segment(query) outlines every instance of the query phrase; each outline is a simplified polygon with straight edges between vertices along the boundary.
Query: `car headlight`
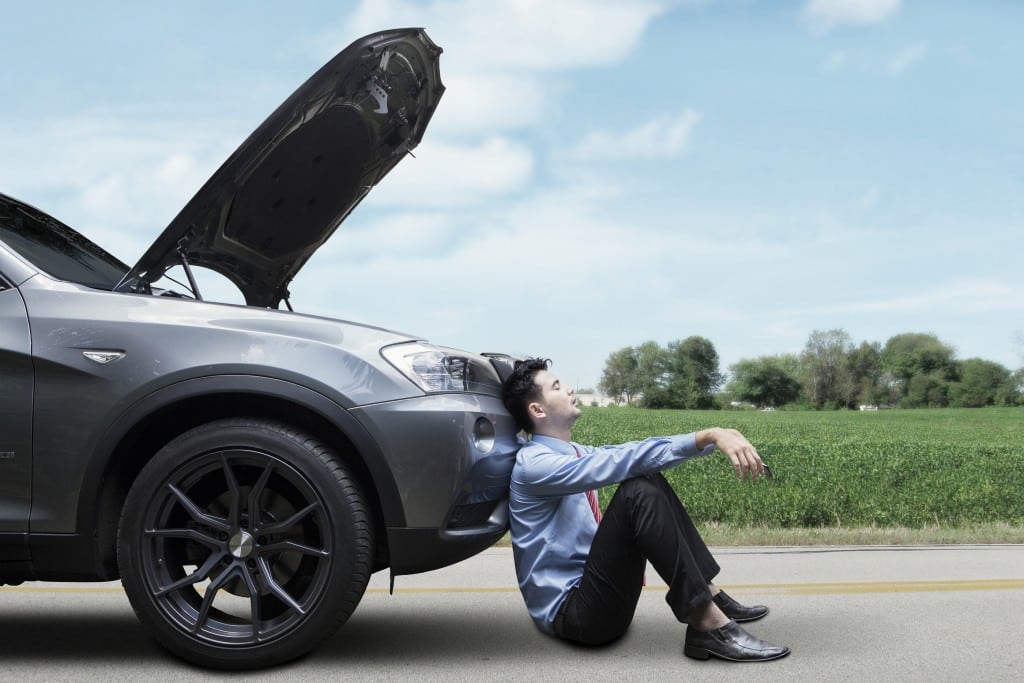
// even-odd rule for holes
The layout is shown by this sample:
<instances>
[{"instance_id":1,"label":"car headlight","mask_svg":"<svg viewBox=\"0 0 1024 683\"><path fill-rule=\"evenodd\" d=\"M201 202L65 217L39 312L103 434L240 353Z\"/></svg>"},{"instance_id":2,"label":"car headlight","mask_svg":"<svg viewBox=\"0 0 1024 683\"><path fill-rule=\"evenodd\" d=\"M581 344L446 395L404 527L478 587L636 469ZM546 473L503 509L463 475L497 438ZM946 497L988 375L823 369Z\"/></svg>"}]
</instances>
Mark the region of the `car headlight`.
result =
<instances>
[{"instance_id":1,"label":"car headlight","mask_svg":"<svg viewBox=\"0 0 1024 683\"><path fill-rule=\"evenodd\" d=\"M501 383L496 372L487 360L481 357L452 349L418 342L412 342L386 347L381 351L384 358L404 375L426 392L476 391L488 393L500 393Z\"/></svg>"}]
</instances>

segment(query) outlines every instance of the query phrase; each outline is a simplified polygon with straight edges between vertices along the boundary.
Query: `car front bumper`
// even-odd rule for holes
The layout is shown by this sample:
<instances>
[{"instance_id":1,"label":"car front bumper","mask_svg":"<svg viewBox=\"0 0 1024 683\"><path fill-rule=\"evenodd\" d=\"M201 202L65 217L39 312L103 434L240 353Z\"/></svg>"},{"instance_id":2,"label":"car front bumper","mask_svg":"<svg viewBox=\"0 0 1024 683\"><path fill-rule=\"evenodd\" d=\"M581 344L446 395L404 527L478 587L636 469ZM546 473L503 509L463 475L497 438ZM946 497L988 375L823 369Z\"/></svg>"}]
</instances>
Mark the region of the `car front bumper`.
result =
<instances>
[{"instance_id":1,"label":"car front bumper","mask_svg":"<svg viewBox=\"0 0 1024 683\"><path fill-rule=\"evenodd\" d=\"M439 568L472 556L496 542L508 529L508 487L518 445L515 424L497 397L470 393L442 393L354 408L352 413L366 428L377 442L394 478L404 514L405 526L390 526L387 531L392 574L408 574Z\"/></svg>"}]
</instances>

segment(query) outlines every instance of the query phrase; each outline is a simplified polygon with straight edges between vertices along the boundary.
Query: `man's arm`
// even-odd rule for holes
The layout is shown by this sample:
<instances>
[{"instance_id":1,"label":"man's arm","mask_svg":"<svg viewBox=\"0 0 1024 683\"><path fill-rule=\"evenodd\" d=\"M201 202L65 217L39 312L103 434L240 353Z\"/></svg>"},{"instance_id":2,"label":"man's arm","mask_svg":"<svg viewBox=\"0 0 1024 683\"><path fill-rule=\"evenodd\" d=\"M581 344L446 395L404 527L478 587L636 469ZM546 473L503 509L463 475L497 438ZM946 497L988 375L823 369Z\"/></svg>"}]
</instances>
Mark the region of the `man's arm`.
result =
<instances>
[{"instance_id":1,"label":"man's arm","mask_svg":"<svg viewBox=\"0 0 1024 683\"><path fill-rule=\"evenodd\" d=\"M571 450L571 454L565 454L561 448L553 449L541 441L541 436L521 449L512 477L512 483L522 492L540 496L564 495L581 492L620 482L637 475L663 470L702 454L696 447L693 434L662 437L655 437L623 444L594 447L564 442L565 449Z\"/></svg>"},{"instance_id":2,"label":"man's arm","mask_svg":"<svg viewBox=\"0 0 1024 683\"><path fill-rule=\"evenodd\" d=\"M764 465L754 446L737 430L714 427L699 431L695 433L697 448L702 449L712 444L732 461L735 473L741 479L758 477L765 474Z\"/></svg>"}]
</instances>

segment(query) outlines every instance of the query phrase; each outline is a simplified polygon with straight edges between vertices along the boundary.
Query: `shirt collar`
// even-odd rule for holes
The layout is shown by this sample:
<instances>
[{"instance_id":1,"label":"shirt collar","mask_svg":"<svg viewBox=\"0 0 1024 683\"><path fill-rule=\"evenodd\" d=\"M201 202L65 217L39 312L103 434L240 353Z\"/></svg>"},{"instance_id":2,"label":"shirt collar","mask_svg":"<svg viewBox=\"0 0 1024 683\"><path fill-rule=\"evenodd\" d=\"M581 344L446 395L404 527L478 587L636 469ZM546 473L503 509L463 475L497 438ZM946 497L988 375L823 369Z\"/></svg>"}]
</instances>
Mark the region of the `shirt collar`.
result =
<instances>
[{"instance_id":1,"label":"shirt collar","mask_svg":"<svg viewBox=\"0 0 1024 683\"><path fill-rule=\"evenodd\" d=\"M557 453L569 454L573 454L577 452L575 446L571 443L558 438L544 435L540 435L534 434L531 440L548 448Z\"/></svg>"}]
</instances>

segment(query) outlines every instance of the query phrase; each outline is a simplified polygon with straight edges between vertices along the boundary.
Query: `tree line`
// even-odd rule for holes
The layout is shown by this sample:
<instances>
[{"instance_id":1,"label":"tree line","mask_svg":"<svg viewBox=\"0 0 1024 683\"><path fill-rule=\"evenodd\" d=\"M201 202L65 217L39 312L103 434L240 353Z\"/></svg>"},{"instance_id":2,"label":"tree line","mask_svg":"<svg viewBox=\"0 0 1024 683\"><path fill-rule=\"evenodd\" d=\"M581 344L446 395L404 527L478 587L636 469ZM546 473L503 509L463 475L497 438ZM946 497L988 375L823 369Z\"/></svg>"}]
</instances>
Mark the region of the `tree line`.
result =
<instances>
[{"instance_id":1,"label":"tree line","mask_svg":"<svg viewBox=\"0 0 1024 683\"><path fill-rule=\"evenodd\" d=\"M708 409L721 407L732 402L748 403L760 407L795 406L818 409L854 408L863 405L909 408L930 407L971 407L1024 405L1024 367L1014 372L995 362L979 358L957 359L954 349L929 333L904 333L893 336L883 345L875 341L855 344L849 334L841 329L811 332L802 352L743 359L729 367L729 379L719 370L719 357L712 342L696 335L662 346L652 341L610 353L598 387L608 396L625 403L651 408Z\"/></svg>"}]
</instances>

